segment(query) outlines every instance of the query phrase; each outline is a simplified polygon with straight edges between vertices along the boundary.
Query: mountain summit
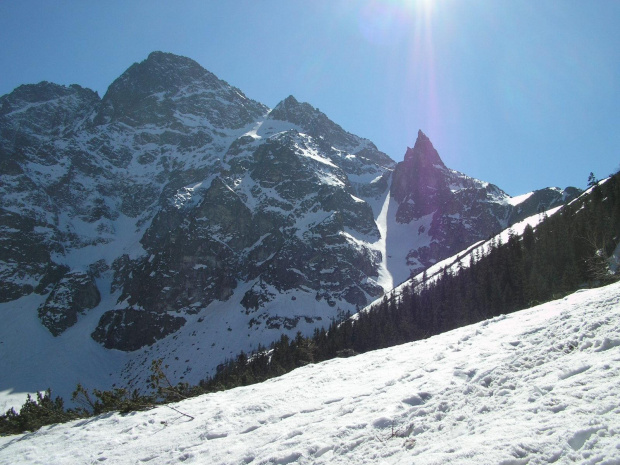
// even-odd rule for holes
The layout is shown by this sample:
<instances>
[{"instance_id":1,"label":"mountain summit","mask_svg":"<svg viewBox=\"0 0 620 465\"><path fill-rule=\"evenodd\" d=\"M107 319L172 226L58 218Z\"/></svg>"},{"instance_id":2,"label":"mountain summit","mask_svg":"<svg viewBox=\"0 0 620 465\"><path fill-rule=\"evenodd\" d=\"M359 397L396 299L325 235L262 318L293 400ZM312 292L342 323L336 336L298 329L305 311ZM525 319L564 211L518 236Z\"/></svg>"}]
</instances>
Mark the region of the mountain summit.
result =
<instances>
[{"instance_id":1,"label":"mountain summit","mask_svg":"<svg viewBox=\"0 0 620 465\"><path fill-rule=\"evenodd\" d=\"M579 194L578 190L569 187L565 190L554 188L542 189L516 199L512 198L497 186L470 177L446 167L429 138L420 129L413 149L408 147L403 160L394 169L390 191L392 199L396 202L393 230L404 229L414 238L416 246L407 250L406 257L408 269L414 274L486 237L485 232L499 231L533 214L561 204ZM402 249L404 244L397 242Z\"/></svg>"},{"instance_id":2,"label":"mountain summit","mask_svg":"<svg viewBox=\"0 0 620 465\"><path fill-rule=\"evenodd\" d=\"M527 204L516 202L496 186L470 178L446 167L424 132L398 164L368 140L350 133L315 108L290 96L272 109L249 98L190 59L156 51L115 79L102 100L89 89L45 83L22 87L0 98L0 211L2 250L0 254L0 311L13 315L12 325L0 325L0 342L7 332L36 335L32 347L1 347L0 368L20 379L31 380L29 373L39 370L47 384L27 383L22 388L32 392L50 386L63 395L75 388L77 371L103 388L132 381L138 385L148 376L149 359L164 358L174 381L197 382L227 358L256 349L285 335L309 334L347 312L355 312L419 270L505 227L516 213L523 216L540 207L532 193ZM546 191L546 204L568 199L563 191ZM88 352L105 366L105 372L78 356ZM17 364L17 353L38 365ZM58 371L59 359L76 372ZM0 391L15 388L0 381Z\"/></svg>"},{"instance_id":3,"label":"mountain summit","mask_svg":"<svg viewBox=\"0 0 620 465\"><path fill-rule=\"evenodd\" d=\"M407 150L404 157L405 162L414 165L416 170L425 170L433 167L446 168L437 151L428 137L420 129L413 149L409 148Z\"/></svg>"},{"instance_id":4,"label":"mountain summit","mask_svg":"<svg viewBox=\"0 0 620 465\"><path fill-rule=\"evenodd\" d=\"M163 125L182 116L206 120L216 128L239 127L252 122L267 111L266 107L249 99L238 89L221 80L191 59L163 52L152 52L144 62L134 64L111 84L102 100L101 109L95 118L95 124L105 124L117 121L132 126L147 124Z\"/></svg>"}]
</instances>

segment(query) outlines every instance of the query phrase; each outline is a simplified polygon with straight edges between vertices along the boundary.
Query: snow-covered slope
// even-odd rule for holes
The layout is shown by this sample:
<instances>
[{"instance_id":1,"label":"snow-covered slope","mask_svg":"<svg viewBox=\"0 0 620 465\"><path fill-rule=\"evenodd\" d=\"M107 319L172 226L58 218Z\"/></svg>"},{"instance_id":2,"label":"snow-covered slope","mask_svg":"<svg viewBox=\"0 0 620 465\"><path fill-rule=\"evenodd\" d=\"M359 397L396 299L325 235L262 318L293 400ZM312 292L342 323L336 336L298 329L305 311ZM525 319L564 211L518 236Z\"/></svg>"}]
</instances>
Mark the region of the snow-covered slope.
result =
<instances>
[{"instance_id":1,"label":"snow-covered slope","mask_svg":"<svg viewBox=\"0 0 620 465\"><path fill-rule=\"evenodd\" d=\"M557 206L558 198L549 193L560 193L570 199L569 205L581 198L585 198L593 192L593 186L585 191L578 191L573 188L568 188L562 191L556 188L550 188L536 191L516 197L505 199L506 202L514 206L523 205L526 201L530 202L529 207L513 211L513 219L523 218L485 240L478 241L459 251L455 254L439 261L429 266L423 271L402 282L385 294L388 299L401 296L404 289L433 283L437 281L443 273L456 274L463 268L467 268L471 265L473 257L479 258L487 255L499 244L506 244L512 236L522 237L527 227L535 228L545 219L557 213L562 209L562 205ZM610 269L615 273L618 261L616 251L609 259ZM374 301L362 310L367 310L381 302L382 298ZM524 212L539 211L539 213L524 217ZM610 178L600 180L599 185L605 184ZM356 314L351 317L356 320ZM551 204L552 208L548 208Z\"/></svg>"},{"instance_id":2,"label":"snow-covered slope","mask_svg":"<svg viewBox=\"0 0 620 465\"><path fill-rule=\"evenodd\" d=\"M0 464L72 464L95 463L126 464L142 463L281 464L546 464L550 463L619 464L620 456L620 282L603 288L578 292L563 299L459 329L429 339L344 359L337 359L299 369L264 383L199 397L173 405L177 409L196 417L192 420L167 407L125 415L108 414L92 419L46 427L32 434L0 438Z\"/></svg>"},{"instance_id":3,"label":"snow-covered slope","mask_svg":"<svg viewBox=\"0 0 620 465\"><path fill-rule=\"evenodd\" d=\"M468 268L472 262L472 256L482 257L487 255L492 251L494 246L501 243L504 244L508 241L511 235L522 236L525 228L529 226L535 228L544 218L552 215L559 211L561 207L554 207L544 212L544 214L538 214L530 216L501 231L487 240L479 241L453 255L442 260L430 266L421 272L394 287L390 292L386 293L386 297L389 299L400 296L404 288L410 288L425 284L436 282L445 271L451 274L456 274L462 268ZM374 301L363 310L365 310L379 304L383 298ZM351 318L356 319L355 314Z\"/></svg>"}]
</instances>

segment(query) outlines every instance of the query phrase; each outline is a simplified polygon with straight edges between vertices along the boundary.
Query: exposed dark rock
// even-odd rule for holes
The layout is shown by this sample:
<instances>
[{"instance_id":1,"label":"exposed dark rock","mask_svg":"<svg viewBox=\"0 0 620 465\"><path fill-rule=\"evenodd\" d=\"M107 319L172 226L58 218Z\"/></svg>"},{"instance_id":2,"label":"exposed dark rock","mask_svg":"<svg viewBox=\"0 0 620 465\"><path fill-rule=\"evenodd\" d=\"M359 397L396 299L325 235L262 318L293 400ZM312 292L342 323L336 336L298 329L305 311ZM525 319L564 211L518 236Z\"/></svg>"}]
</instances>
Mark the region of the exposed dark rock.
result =
<instances>
[{"instance_id":1,"label":"exposed dark rock","mask_svg":"<svg viewBox=\"0 0 620 465\"><path fill-rule=\"evenodd\" d=\"M189 58L161 52L152 52L145 61L133 65L111 85L102 100L101 109L94 120L96 124L106 124L114 122L121 122L130 126L135 126L149 123L168 126L181 115L197 115L204 114L216 128L237 128L252 122L266 112L266 107L245 97L240 90L230 86ZM172 131L159 137L156 142L177 144L179 140L165 140L166 134L177 137ZM194 139L189 145L201 146L207 141ZM184 127L172 123L175 132ZM209 134L203 133L203 137L209 138Z\"/></svg>"},{"instance_id":2,"label":"exposed dark rock","mask_svg":"<svg viewBox=\"0 0 620 465\"><path fill-rule=\"evenodd\" d=\"M96 329L92 334L92 338L109 349L115 349L125 351L133 351L145 346L150 345L176 331L184 325L186 321L184 318L167 314L156 313L130 308L119 310L111 310L103 314Z\"/></svg>"},{"instance_id":3,"label":"exposed dark rock","mask_svg":"<svg viewBox=\"0 0 620 465\"><path fill-rule=\"evenodd\" d=\"M451 194L449 184L450 174L430 141L420 130L413 149L408 148L404 157L404 161L398 164L394 172L391 190L392 197L400 204L397 214L397 220L403 223L408 222L415 218L419 218L435 211L449 201Z\"/></svg>"},{"instance_id":4,"label":"exposed dark rock","mask_svg":"<svg viewBox=\"0 0 620 465\"><path fill-rule=\"evenodd\" d=\"M56 284L44 304L39 307L38 312L39 317L44 326L55 336L57 336L76 323L78 319L78 314L84 314L86 311L95 307L99 304L101 297L98 289L94 280L90 274L80 271L75 271L67 274Z\"/></svg>"},{"instance_id":5,"label":"exposed dark rock","mask_svg":"<svg viewBox=\"0 0 620 465\"><path fill-rule=\"evenodd\" d=\"M44 136L58 136L73 132L84 120L88 118L99 105L100 99L96 92L78 85L64 86L44 81L37 84L29 84L20 86L11 93L0 97L0 134L3 139L13 142L16 146L21 145L22 137L29 134L34 134L39 137Z\"/></svg>"},{"instance_id":6,"label":"exposed dark rock","mask_svg":"<svg viewBox=\"0 0 620 465\"><path fill-rule=\"evenodd\" d=\"M429 138L420 130L414 148L408 148L403 161L395 167L390 195L398 202L396 221L407 224L420 220L424 220L418 232L429 234L430 244L407 251L407 258L412 275L478 241L485 239L512 224L544 210L559 205L574 198L580 191L574 188L563 191L552 188L536 191L524 202L513 207L509 196L495 185L476 180L446 167Z\"/></svg>"},{"instance_id":7,"label":"exposed dark rock","mask_svg":"<svg viewBox=\"0 0 620 465\"><path fill-rule=\"evenodd\" d=\"M50 248L43 239L43 235L36 231L38 226L37 221L10 211L0 208L0 232L1 236L0 259L0 282L2 286L2 292L0 292L0 302L10 301L29 294L33 292L39 283L48 273L53 266L50 254Z\"/></svg>"},{"instance_id":8,"label":"exposed dark rock","mask_svg":"<svg viewBox=\"0 0 620 465\"><path fill-rule=\"evenodd\" d=\"M394 162L385 154L379 151L373 143L347 132L340 126L329 119L326 115L307 103L300 103L291 95L277 105L269 114L269 119L291 122L301 128L303 132L325 142L327 150L330 146L340 149L350 150L359 158L364 160L363 165L374 164L387 167L392 167ZM342 161L346 163L346 159Z\"/></svg>"}]
</instances>

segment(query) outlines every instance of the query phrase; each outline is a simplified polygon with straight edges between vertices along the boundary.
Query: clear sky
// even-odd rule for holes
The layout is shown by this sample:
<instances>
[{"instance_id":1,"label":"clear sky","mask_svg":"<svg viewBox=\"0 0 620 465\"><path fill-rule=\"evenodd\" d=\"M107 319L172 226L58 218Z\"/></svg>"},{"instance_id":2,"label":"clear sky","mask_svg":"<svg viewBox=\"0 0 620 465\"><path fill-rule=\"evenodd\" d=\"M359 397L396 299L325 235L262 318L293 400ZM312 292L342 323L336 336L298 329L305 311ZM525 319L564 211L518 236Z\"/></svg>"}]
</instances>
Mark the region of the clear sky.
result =
<instances>
[{"instance_id":1,"label":"clear sky","mask_svg":"<svg viewBox=\"0 0 620 465\"><path fill-rule=\"evenodd\" d=\"M547 186L585 186L590 171L600 178L620 169L620 1L614 0L362 0L173 0L0 0L0 96L20 85L45 80L63 84L76 83L104 94L109 84L133 63L144 60L153 49L188 56L250 97L272 107L290 94L313 105L347 130L370 140L399 162L421 128L428 135L449 167L497 185L513 196Z\"/></svg>"}]
</instances>

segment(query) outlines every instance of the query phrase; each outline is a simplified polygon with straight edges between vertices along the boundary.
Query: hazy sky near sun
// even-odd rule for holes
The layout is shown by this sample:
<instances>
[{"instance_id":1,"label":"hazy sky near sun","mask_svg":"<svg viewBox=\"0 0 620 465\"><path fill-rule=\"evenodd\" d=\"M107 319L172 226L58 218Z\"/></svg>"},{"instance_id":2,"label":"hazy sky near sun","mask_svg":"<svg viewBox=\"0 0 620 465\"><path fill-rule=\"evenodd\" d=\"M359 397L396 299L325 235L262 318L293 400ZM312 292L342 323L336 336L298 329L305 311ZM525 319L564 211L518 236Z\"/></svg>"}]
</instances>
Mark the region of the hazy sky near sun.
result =
<instances>
[{"instance_id":1,"label":"hazy sky near sun","mask_svg":"<svg viewBox=\"0 0 620 465\"><path fill-rule=\"evenodd\" d=\"M264 0L260 1L178 0L92 0L0 0L0 96L20 85L45 80L67 85L73 82L105 94L107 87L133 63L144 60L154 49L187 56L254 99L272 107L289 95L313 104L348 131L371 140L398 162L421 129L430 137L447 166L495 184L513 196L550 185L584 187L590 170L602 178L620 167L620 1L544 0Z\"/></svg>"}]
</instances>

